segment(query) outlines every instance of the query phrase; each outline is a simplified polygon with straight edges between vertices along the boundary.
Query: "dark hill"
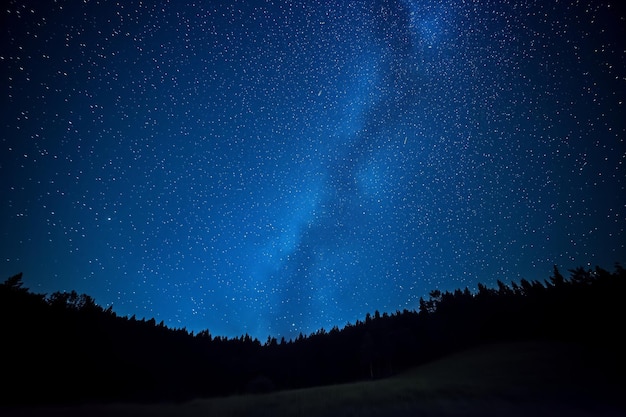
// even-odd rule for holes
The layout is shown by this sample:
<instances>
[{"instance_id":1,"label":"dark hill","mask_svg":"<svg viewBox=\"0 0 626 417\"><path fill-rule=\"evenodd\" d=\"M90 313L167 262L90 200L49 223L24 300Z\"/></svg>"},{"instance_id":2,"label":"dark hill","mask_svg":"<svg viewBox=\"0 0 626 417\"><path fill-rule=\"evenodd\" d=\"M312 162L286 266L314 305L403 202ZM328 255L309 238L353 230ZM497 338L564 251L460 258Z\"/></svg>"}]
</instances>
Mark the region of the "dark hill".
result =
<instances>
[{"instance_id":1,"label":"dark hill","mask_svg":"<svg viewBox=\"0 0 626 417\"><path fill-rule=\"evenodd\" d=\"M24 407L0 410L7 416L132 416L233 416L381 416L576 416L585 417L626 415L626 405L623 400L624 386L616 383L609 360L578 344L557 342L516 342L484 345L456 353L389 378L379 380L287 391L260 395L248 395L211 399L200 399L178 404L116 404L61 407Z\"/></svg>"},{"instance_id":2,"label":"dark hill","mask_svg":"<svg viewBox=\"0 0 626 417\"><path fill-rule=\"evenodd\" d=\"M247 335L232 339L211 335L208 330L195 335L183 329L171 329L156 321L117 316L111 308L104 310L89 296L74 293L34 294L24 287L19 274L0 284L0 321L3 388L0 392L0 405L67 405L104 403L183 403L195 399L290 390L398 377L408 370L475 347L501 343L543 342L577 346L585 355L577 361L566 351L562 357L572 359L572 367L562 366L545 375L567 376L567 381L596 381L593 369L602 369L614 386L620 382L625 371L623 331L624 325L623 301L626 294L626 270L617 264L613 273L598 267L594 269L576 268L567 279L555 268L554 274L543 282L522 280L507 285L499 281L496 289L480 285L474 294L467 289L450 292L431 291L429 300L421 300L419 310L367 315L363 321L286 341L269 338L264 345ZM513 374L523 375L522 368ZM555 360L544 365L562 363Z\"/></svg>"}]
</instances>

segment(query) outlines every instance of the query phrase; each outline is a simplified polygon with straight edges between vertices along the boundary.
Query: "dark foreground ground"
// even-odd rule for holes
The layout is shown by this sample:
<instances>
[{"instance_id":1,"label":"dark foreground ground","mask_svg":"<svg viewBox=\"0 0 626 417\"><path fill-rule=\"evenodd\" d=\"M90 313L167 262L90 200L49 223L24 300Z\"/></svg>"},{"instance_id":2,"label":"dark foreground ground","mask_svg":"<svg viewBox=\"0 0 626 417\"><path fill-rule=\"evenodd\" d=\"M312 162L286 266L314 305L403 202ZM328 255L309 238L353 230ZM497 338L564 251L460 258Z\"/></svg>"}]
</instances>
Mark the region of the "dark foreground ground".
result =
<instances>
[{"instance_id":1,"label":"dark foreground ground","mask_svg":"<svg viewBox=\"0 0 626 417\"><path fill-rule=\"evenodd\" d=\"M184 416L188 417L211 416L368 416L528 416L532 417L555 416L589 417L594 416L626 416L626 389L617 356L606 351L564 343L526 342L497 344L479 347L442 359L389 379L260 395L237 396L215 399L200 399L180 404L125 404L85 405L69 407L36 407L0 408L0 416Z\"/></svg>"}]
</instances>

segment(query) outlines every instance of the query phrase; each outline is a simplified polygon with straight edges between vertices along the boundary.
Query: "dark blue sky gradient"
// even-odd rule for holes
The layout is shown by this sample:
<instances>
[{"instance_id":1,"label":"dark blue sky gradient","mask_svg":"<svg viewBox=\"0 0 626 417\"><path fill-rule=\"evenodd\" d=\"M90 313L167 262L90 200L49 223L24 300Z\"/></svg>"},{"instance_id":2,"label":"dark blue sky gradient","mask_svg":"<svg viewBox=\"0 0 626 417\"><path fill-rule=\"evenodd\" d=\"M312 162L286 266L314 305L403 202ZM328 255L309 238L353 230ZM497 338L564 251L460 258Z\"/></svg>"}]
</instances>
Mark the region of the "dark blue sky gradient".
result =
<instances>
[{"instance_id":1,"label":"dark blue sky gradient","mask_svg":"<svg viewBox=\"0 0 626 417\"><path fill-rule=\"evenodd\" d=\"M0 229L2 246L0 272L6 278L22 270L26 286L39 293L73 290L90 295L119 314L163 320L167 326L231 337L246 333L263 340L269 335L290 337L361 320L367 312L417 309L419 297L434 289L449 290L510 280L548 278L554 264L564 269L587 265L607 267L625 259L626 100L626 23L619 2L579 1L389 1L193 1L48 1L9 1L2 11L0 54L2 110L0 129Z\"/></svg>"}]
</instances>

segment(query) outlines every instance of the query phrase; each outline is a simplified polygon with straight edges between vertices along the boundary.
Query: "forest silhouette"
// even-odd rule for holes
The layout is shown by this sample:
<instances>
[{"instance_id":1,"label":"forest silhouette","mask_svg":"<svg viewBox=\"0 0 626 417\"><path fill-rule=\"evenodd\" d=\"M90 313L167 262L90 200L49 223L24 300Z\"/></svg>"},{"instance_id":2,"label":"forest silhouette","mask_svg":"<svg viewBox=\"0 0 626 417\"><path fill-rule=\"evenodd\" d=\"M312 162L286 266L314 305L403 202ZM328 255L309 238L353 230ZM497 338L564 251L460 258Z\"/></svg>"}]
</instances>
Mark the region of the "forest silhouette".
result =
<instances>
[{"instance_id":1,"label":"forest silhouette","mask_svg":"<svg viewBox=\"0 0 626 417\"><path fill-rule=\"evenodd\" d=\"M91 296L73 291L39 295L24 287L21 274L8 278L0 287L0 320L3 387L0 402L5 405L64 404L120 402L169 402L246 393L258 393L383 378L462 350L487 343L536 340L573 342L584 345L597 355L611 360L615 379L624 376L623 304L626 293L626 270L617 262L612 273L598 266L591 270L581 267L570 270L567 279L555 265L553 274L542 282L523 279L508 285L499 280L495 289L479 284L477 290L431 291L428 299L420 298L419 310L405 310L382 314L376 311L353 324L299 336L294 340L277 339L270 336L264 343L246 334L236 338L213 336L208 329L195 334L183 328L169 328L153 319L119 316L112 309L99 306Z\"/></svg>"}]
</instances>

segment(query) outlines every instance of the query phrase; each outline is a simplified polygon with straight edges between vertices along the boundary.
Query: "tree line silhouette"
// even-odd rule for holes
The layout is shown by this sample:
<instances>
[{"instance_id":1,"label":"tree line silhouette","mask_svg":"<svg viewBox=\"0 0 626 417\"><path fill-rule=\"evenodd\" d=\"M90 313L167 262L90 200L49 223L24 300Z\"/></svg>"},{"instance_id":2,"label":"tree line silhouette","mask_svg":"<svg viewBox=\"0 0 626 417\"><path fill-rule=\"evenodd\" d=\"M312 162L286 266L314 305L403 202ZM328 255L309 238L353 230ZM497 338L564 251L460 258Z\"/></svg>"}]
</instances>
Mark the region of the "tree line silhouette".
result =
<instances>
[{"instance_id":1,"label":"tree line silhouette","mask_svg":"<svg viewBox=\"0 0 626 417\"><path fill-rule=\"evenodd\" d=\"M431 291L428 299L421 298L418 310L406 310L381 314L377 312L343 328L321 329L310 335L300 334L294 341L270 337L263 343L246 334L236 338L213 336L208 329L195 334L183 328L169 328L153 319L118 316L111 307L104 309L88 295L72 292L56 292L50 295L32 293L23 286L21 273L0 284L0 321L3 388L0 400L1 404L57 404L126 401L138 402L181 401L199 397L209 397L307 387L386 377L468 347L499 341L548 340L580 342L602 354L616 358L615 375L622 375L625 369L623 333L624 315L622 303L626 294L626 270L617 263L613 273L599 267L593 269L575 268L566 279L555 265L553 275L543 282L523 280L508 285L499 280L495 289L478 283L478 290Z\"/></svg>"}]
</instances>

